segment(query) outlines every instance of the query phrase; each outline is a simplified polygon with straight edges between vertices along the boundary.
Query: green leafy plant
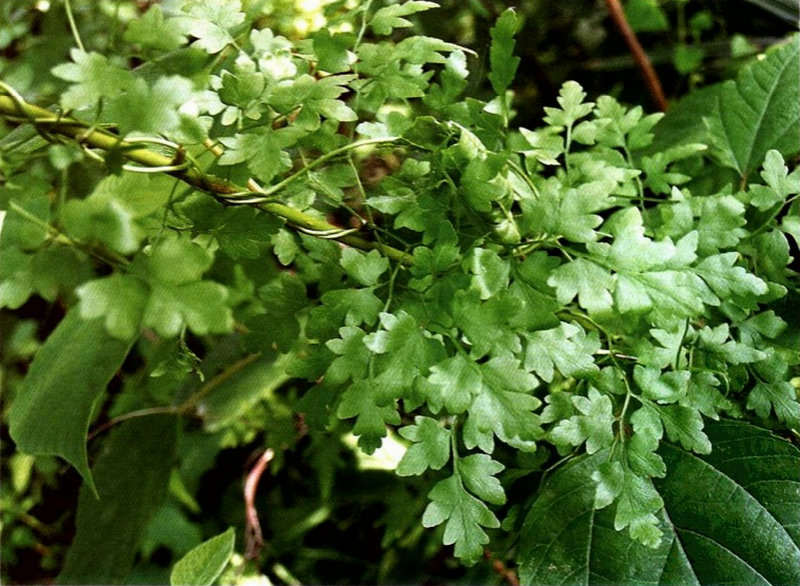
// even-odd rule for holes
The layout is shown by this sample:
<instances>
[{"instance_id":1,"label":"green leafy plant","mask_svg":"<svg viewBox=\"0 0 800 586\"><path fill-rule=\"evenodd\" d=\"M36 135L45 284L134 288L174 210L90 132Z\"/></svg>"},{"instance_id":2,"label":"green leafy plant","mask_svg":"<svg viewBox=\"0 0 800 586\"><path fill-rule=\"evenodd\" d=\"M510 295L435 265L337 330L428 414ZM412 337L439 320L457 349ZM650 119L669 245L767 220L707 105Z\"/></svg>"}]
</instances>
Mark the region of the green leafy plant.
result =
<instances>
[{"instance_id":1,"label":"green leafy plant","mask_svg":"<svg viewBox=\"0 0 800 586\"><path fill-rule=\"evenodd\" d=\"M59 579L71 583L118 583L145 571L143 560L167 540L176 560L171 582L212 584L232 557L232 530L203 544L187 519L202 512L196 491L221 449L256 444L276 452L273 474L290 473L293 452L306 457L316 494L295 507L288 496L260 504L273 529L272 542L262 551L260 530L248 516L249 562L286 582L324 580L300 558L294 568L284 563L303 536L329 521L347 486L338 472L354 465L360 489L383 501L381 547L395 550L374 579L403 580L396 559L448 547L466 567L497 554L499 566L516 565L523 583L618 581L797 583L800 542L791 513L798 503L798 279L790 264L800 238L798 211L800 134L800 40L795 35L744 67L735 79L690 95L663 116L625 105L607 94L591 101L580 84L567 81L537 129L514 126L515 36L522 22L513 10L504 11L490 31L487 99L468 96L468 50L438 38L406 34L416 15L437 7L432 1L330 8L327 27L295 41L262 26L258 2L185 0L173 11L157 6L125 18L123 38L139 67L81 44L51 70L63 90L54 109L39 108L7 82L0 84L0 113L10 125L0 142L2 229L0 233L0 306L16 311L39 298L60 308L61 316L21 379L11 380L9 434L21 453L62 457L84 478L77 510L77 532ZM157 527L168 527L182 536L160 537ZM11 320L12 336L30 326ZM216 535L240 518L207 530Z\"/></svg>"}]
</instances>

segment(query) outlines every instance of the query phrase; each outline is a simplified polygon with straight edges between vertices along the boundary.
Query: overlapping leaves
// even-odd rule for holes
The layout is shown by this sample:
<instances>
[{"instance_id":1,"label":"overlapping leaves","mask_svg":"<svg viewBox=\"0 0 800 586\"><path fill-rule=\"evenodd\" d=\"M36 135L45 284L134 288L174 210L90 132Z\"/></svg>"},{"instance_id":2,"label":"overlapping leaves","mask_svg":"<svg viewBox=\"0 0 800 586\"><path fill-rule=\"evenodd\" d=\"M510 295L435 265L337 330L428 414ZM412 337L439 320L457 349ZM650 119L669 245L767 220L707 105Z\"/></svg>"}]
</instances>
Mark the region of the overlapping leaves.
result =
<instances>
[{"instance_id":1,"label":"overlapping leaves","mask_svg":"<svg viewBox=\"0 0 800 586\"><path fill-rule=\"evenodd\" d=\"M28 451L61 454L89 477L83 440L92 404L137 337L173 339L188 332L205 339L239 329L249 351L297 353L288 370L309 382L299 405L313 431L347 419L363 450L372 454L395 426L408 445L396 473L432 478L422 524L441 528L443 540L467 563L477 562L499 521L508 488L545 465L524 469L520 461L575 459L538 489L521 534L520 561L524 580L592 579L648 580L653 576L696 578L678 546L704 548L671 517L703 522L683 503L691 472L703 481L703 502L717 506L713 483L724 484L748 512L725 526L728 535L765 512L777 517L754 530L775 536L758 544L775 578L795 575L775 569L768 545L796 558L771 499L784 493L745 494L745 484L776 475L749 469L747 479L722 470L717 441L736 441L731 427L715 434L706 420L746 413L795 430L800 424L796 387L796 331L788 307L798 294L788 237L798 238L797 223L785 209L800 191L797 172L786 165L800 147L784 130L796 122L797 85L787 72L797 69L797 40L776 49L715 94L720 107L704 117L709 131L658 154L646 151L661 118L603 95L592 102L578 83L567 82L538 130L509 130L518 16L506 10L491 30L488 79L495 98L461 98L467 76L465 51L443 40L414 36L395 41L433 1L390 2L362 15L362 34L323 29L299 44L265 29L251 30L253 11L239 1L196 0L168 16L155 5L123 37L149 54L181 50L202 57L186 76L151 68L133 72L96 52L76 51L52 73L68 83L60 104L93 122L109 118L123 135L144 132L207 145L217 171L234 182L276 186L276 199L320 217L347 218L339 230L295 229L245 206L224 208L202 194L173 193L171 181L124 173L98 181L87 193L54 207L48 184L12 177L0 193L7 212L0 237L0 305L18 308L36 293L49 301L74 292L78 303L31 366L26 397L13 409L12 436ZM58 406L78 397L64 446L28 418L42 397ZM743 184L705 192L680 165L717 169L704 155L710 146L712 157L741 174ZM604 574L598 550L582 547L602 530L614 555L629 547L644 568L621 562ZM95 373L85 381L58 361L53 343L80 343L79 362ZM355 231L375 241L369 253L328 241ZM352 139L392 137L393 152L351 148ZM381 255L386 241L408 250L413 267ZM47 370L69 377L78 393L53 399L59 389ZM578 543L590 558L578 567L562 553ZM757 432L757 438L788 461L773 437ZM710 581L727 578L725 567L714 568ZM559 538L564 519L578 523Z\"/></svg>"}]
</instances>

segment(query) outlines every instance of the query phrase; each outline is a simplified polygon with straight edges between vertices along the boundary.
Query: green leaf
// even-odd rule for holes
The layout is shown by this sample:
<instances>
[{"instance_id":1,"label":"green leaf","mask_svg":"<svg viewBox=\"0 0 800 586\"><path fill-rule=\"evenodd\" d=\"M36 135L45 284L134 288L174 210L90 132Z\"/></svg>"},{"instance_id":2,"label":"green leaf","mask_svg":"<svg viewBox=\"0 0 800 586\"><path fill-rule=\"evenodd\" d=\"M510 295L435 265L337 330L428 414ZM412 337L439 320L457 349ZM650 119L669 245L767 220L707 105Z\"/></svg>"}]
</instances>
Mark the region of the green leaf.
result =
<instances>
[{"instance_id":1,"label":"green leaf","mask_svg":"<svg viewBox=\"0 0 800 586\"><path fill-rule=\"evenodd\" d=\"M800 151L800 136L795 130L800 120L800 80L796 74L800 63L800 37L795 36L791 42L775 48L768 52L765 59L754 62L742 70L735 81L726 82L719 93L717 112L705 119L716 154L721 163L738 171L741 176L746 177L760 166L769 150L775 149L785 157L790 157Z\"/></svg>"},{"instance_id":2,"label":"green leaf","mask_svg":"<svg viewBox=\"0 0 800 586\"><path fill-rule=\"evenodd\" d=\"M500 505L505 504L506 496L501 484L495 476L505 468L501 463L493 460L487 454L472 454L458 460L458 470L465 485L474 495L491 504Z\"/></svg>"},{"instance_id":3,"label":"green leaf","mask_svg":"<svg viewBox=\"0 0 800 586\"><path fill-rule=\"evenodd\" d=\"M61 96L61 105L68 110L72 110L94 106L102 98L114 98L137 80L131 72L109 62L107 58L95 52L88 53L76 48L69 53L74 63L67 63L58 65L51 70L54 76L73 83Z\"/></svg>"},{"instance_id":4,"label":"green leaf","mask_svg":"<svg viewBox=\"0 0 800 586\"><path fill-rule=\"evenodd\" d=\"M800 404L797 397L797 392L790 382L786 381L766 382L760 380L750 392L747 402L747 408L754 410L760 417L767 419L773 410L777 419L784 422L793 429L800 430Z\"/></svg>"},{"instance_id":5,"label":"green leaf","mask_svg":"<svg viewBox=\"0 0 800 586\"><path fill-rule=\"evenodd\" d=\"M564 264L555 269L547 281L548 286L555 287L558 301L562 305L570 302L577 296L579 304L591 313L601 313L609 311L614 303L610 291L614 286L614 280L610 272L597 264L581 258Z\"/></svg>"},{"instance_id":6,"label":"green leaf","mask_svg":"<svg viewBox=\"0 0 800 586\"><path fill-rule=\"evenodd\" d=\"M391 35L393 28L399 28L412 27L412 22L402 17L439 7L437 3L429 1L419 0L411 0L400 4L393 4L379 9L369 21L370 26L376 35Z\"/></svg>"},{"instance_id":7,"label":"green leaf","mask_svg":"<svg viewBox=\"0 0 800 586\"><path fill-rule=\"evenodd\" d=\"M343 327L339 329L339 337L326 341L326 346L339 356L331 362L326 373L326 381L335 384L343 384L350 380L357 381L366 378L370 357L370 353L364 342L365 332L358 327Z\"/></svg>"},{"instance_id":8,"label":"green leaf","mask_svg":"<svg viewBox=\"0 0 800 586\"><path fill-rule=\"evenodd\" d=\"M590 113L594 107L594 103L582 101L586 98L586 94L581 85L574 81L567 81L561 88L557 100L561 108L544 107L547 115L544 119L550 126L567 127L571 126L574 122Z\"/></svg>"},{"instance_id":9,"label":"green leaf","mask_svg":"<svg viewBox=\"0 0 800 586\"><path fill-rule=\"evenodd\" d=\"M342 33L332 34L328 28L322 28L313 35L313 43L314 51L317 57L319 68L330 73L340 73L348 71L357 58L355 54L351 51L355 42L355 38L353 34Z\"/></svg>"},{"instance_id":10,"label":"green leaf","mask_svg":"<svg viewBox=\"0 0 800 586\"><path fill-rule=\"evenodd\" d=\"M11 406L9 417L10 434L19 449L30 454L52 454L60 456L76 468L92 491L97 492L89 468L86 447L86 436L94 404L125 359L134 339L120 340L109 335L102 320L83 321L77 309L69 312L37 353L24 382L22 390Z\"/></svg>"},{"instance_id":11,"label":"green leaf","mask_svg":"<svg viewBox=\"0 0 800 586\"><path fill-rule=\"evenodd\" d=\"M768 290L767 284L757 276L748 272L742 267L735 264L739 258L738 252L729 252L708 257L702 260L696 267L696 271L719 297L725 299L734 295L743 298L748 298L754 301L759 296L766 294Z\"/></svg>"},{"instance_id":12,"label":"green leaf","mask_svg":"<svg viewBox=\"0 0 800 586\"><path fill-rule=\"evenodd\" d=\"M400 311L396 314L380 313L382 329L366 336L363 343L374 353L381 356L375 360L375 383L381 387L381 397L396 397L409 392L417 376L424 371L439 358L441 344L425 337L422 330L413 317L404 311Z\"/></svg>"},{"instance_id":13,"label":"green leaf","mask_svg":"<svg viewBox=\"0 0 800 586\"><path fill-rule=\"evenodd\" d=\"M438 389L439 404L443 403L447 410L453 414L459 414L466 410L472 402L473 395L480 390L482 382L480 371L474 363L461 354L458 354L430 367L431 374L427 377L429 382Z\"/></svg>"},{"instance_id":14,"label":"green leaf","mask_svg":"<svg viewBox=\"0 0 800 586\"><path fill-rule=\"evenodd\" d=\"M147 526L166 498L177 440L177 421L175 416L157 415L137 418L123 423L113 433L106 448L100 455L92 470L97 486L98 499L87 484L82 487L79 496L75 536L58 579L61 584L124 584L134 564L139 546L146 534Z\"/></svg>"},{"instance_id":15,"label":"green leaf","mask_svg":"<svg viewBox=\"0 0 800 586\"><path fill-rule=\"evenodd\" d=\"M153 176L152 174L126 173L119 176L111 175L100 181L89 196L83 199L70 199L62 209L61 221L71 237L90 243L100 243L123 254L129 254L137 251L147 234L153 215L160 212L167 203L175 180L164 176Z\"/></svg>"},{"instance_id":16,"label":"green leaf","mask_svg":"<svg viewBox=\"0 0 800 586\"><path fill-rule=\"evenodd\" d=\"M531 393L539 385L536 377L522 369L517 360L507 356L493 358L480 366L483 383L481 390L475 397L469 409L469 416L464 427L464 442L468 448L478 447L483 451L491 454L494 450L494 436L509 445L524 451L535 451L536 442L542 435L538 416L532 412L540 406L542 402Z\"/></svg>"},{"instance_id":17,"label":"green leaf","mask_svg":"<svg viewBox=\"0 0 800 586\"><path fill-rule=\"evenodd\" d=\"M472 565L480 559L483 553L483 546L490 541L482 527L497 528L500 524L496 517L483 502L467 492L458 476L454 475L437 483L428 495L431 500L423 514L422 523L425 527L434 527L446 521L443 541L445 545L455 544L455 555L468 565Z\"/></svg>"},{"instance_id":18,"label":"green leaf","mask_svg":"<svg viewBox=\"0 0 800 586\"><path fill-rule=\"evenodd\" d=\"M400 424L401 418L393 401L388 404L382 398L382 389L372 382L365 380L360 380L352 384L342 396L336 413L338 417L343 419L355 417L356 421L352 432L359 437L358 444L365 453L370 454L381 446L383 438L387 435L386 424L396 425Z\"/></svg>"},{"instance_id":19,"label":"green leaf","mask_svg":"<svg viewBox=\"0 0 800 586\"><path fill-rule=\"evenodd\" d=\"M800 460L797 449L787 442L772 435L768 431L739 422L723 422L709 426L708 430L714 451L702 459L670 445L661 451L669 471L665 478L656 482L656 487L663 498L677 538L685 550L687 559L693 561L692 568L701 583L757 583L788 584L800 581L800 533L797 528L795 511L800 507L800 484L796 473Z\"/></svg>"},{"instance_id":20,"label":"green leaf","mask_svg":"<svg viewBox=\"0 0 800 586\"><path fill-rule=\"evenodd\" d=\"M582 328L573 324L563 323L555 329L533 332L526 336L528 341L525 357L525 368L534 372L546 382L552 382L556 368L565 377L584 377L599 371L592 355L600 348L599 340L595 337L587 337Z\"/></svg>"},{"instance_id":21,"label":"green leaf","mask_svg":"<svg viewBox=\"0 0 800 586\"><path fill-rule=\"evenodd\" d=\"M220 140L227 149L218 160L219 165L226 166L246 162L251 172L263 182L268 183L278 174L288 170L291 166L291 159L285 149L295 143L299 135L298 130L294 128L282 128L274 131L268 126L262 126L256 130Z\"/></svg>"},{"instance_id":22,"label":"green leaf","mask_svg":"<svg viewBox=\"0 0 800 586\"><path fill-rule=\"evenodd\" d=\"M296 314L308 304L305 286L299 278L287 273L281 273L278 278L259 289L259 296L263 301L264 313L260 313L247 320L247 326L250 331L248 336L251 346L268 352L274 344L280 352L286 352L290 350L300 336L300 326Z\"/></svg>"},{"instance_id":23,"label":"green leaf","mask_svg":"<svg viewBox=\"0 0 800 586\"><path fill-rule=\"evenodd\" d=\"M124 340L132 339L138 334L149 292L140 280L130 275L122 275L116 274L106 278L90 281L76 289L76 293L80 299L80 314L85 319L91 319L103 317L108 332L117 339Z\"/></svg>"},{"instance_id":24,"label":"green leaf","mask_svg":"<svg viewBox=\"0 0 800 586\"><path fill-rule=\"evenodd\" d=\"M234 32L245 20L245 14L241 12L241 0L196 0L185 4L184 9L188 15L179 19L179 30L195 38L192 46L203 50L210 54L215 54L220 52L228 45L234 42Z\"/></svg>"},{"instance_id":25,"label":"green leaf","mask_svg":"<svg viewBox=\"0 0 800 586\"><path fill-rule=\"evenodd\" d=\"M134 79L125 87L125 91L108 105L108 113L117 124L121 135L125 136L136 131L141 133L160 134L175 136L179 131L182 120L180 107L192 98L192 82L188 79L176 75L167 77L160 77L151 85L141 78ZM156 103L160 106L156 108L151 106Z\"/></svg>"},{"instance_id":26,"label":"green leaf","mask_svg":"<svg viewBox=\"0 0 800 586\"><path fill-rule=\"evenodd\" d=\"M235 542L235 533L232 527L224 532L210 539L197 546L190 551L174 565L170 577L170 583L174 586L210 586L219 576L227 565L233 554Z\"/></svg>"},{"instance_id":27,"label":"green leaf","mask_svg":"<svg viewBox=\"0 0 800 586\"><path fill-rule=\"evenodd\" d=\"M761 176L768 185L749 185L750 190L748 194L749 203L761 210L766 210L773 206L784 202L787 198L800 192L800 172L796 168L790 175L780 153L776 150L769 150L766 155Z\"/></svg>"},{"instance_id":28,"label":"green leaf","mask_svg":"<svg viewBox=\"0 0 800 586\"><path fill-rule=\"evenodd\" d=\"M655 549L637 543L625 534L612 530L614 507L595 510L596 483L591 477L608 459L607 451L574 459L547 479L527 515L521 533L518 557L521 584L562 583L706 583L789 584L800 580L800 535L795 514L800 504L800 481L795 473L800 463L800 452L789 443L761 429L739 422L725 422L709 425L708 433L715 448L711 455L700 457L667 444L661 449L668 471L665 478L654 483L666 509L658 515L663 538Z\"/></svg>"},{"instance_id":29,"label":"green leaf","mask_svg":"<svg viewBox=\"0 0 800 586\"><path fill-rule=\"evenodd\" d=\"M585 442L587 453L592 454L603 448L609 447L614 439L614 432L613 428L615 421L612 402L608 396L601 394L594 388L590 388L587 397L581 396L573 396L571 400L580 414L560 421L550 433L550 438L556 445L579 446Z\"/></svg>"},{"instance_id":30,"label":"green leaf","mask_svg":"<svg viewBox=\"0 0 800 586\"><path fill-rule=\"evenodd\" d=\"M140 18L131 20L128 25L124 35L124 41L134 43L146 48L164 51L170 51L178 48L186 42L186 37L175 27L173 22L166 22L160 5L156 4L150 6Z\"/></svg>"},{"instance_id":31,"label":"green leaf","mask_svg":"<svg viewBox=\"0 0 800 586\"><path fill-rule=\"evenodd\" d=\"M489 51L489 55L491 70L487 76L491 83L494 91L498 96L503 96L505 92L515 77L520 58L514 56L515 41L514 37L518 30L520 25L519 19L513 9L509 8L504 11L490 31L492 40Z\"/></svg>"},{"instance_id":32,"label":"green leaf","mask_svg":"<svg viewBox=\"0 0 800 586\"><path fill-rule=\"evenodd\" d=\"M233 323L231 309L226 305L227 289L218 283L199 279L214 261L207 251L186 238L167 238L154 247L149 257L141 258L140 267L150 289L150 294L142 316L142 324L152 328L165 337L175 337L185 325L201 336L208 333L225 333L231 330Z\"/></svg>"},{"instance_id":33,"label":"green leaf","mask_svg":"<svg viewBox=\"0 0 800 586\"><path fill-rule=\"evenodd\" d=\"M342 252L340 263L350 277L360 284L369 287L377 285L382 274L389 270L390 265L388 259L382 256L377 250L373 250L365 254L352 248L344 248Z\"/></svg>"},{"instance_id":34,"label":"green leaf","mask_svg":"<svg viewBox=\"0 0 800 586\"><path fill-rule=\"evenodd\" d=\"M475 248L472 255L470 269L473 274L471 283L473 288L479 292L481 299L485 300L507 288L510 270L510 263L500 258L498 254L492 250L480 248Z\"/></svg>"},{"instance_id":35,"label":"green leaf","mask_svg":"<svg viewBox=\"0 0 800 586\"><path fill-rule=\"evenodd\" d=\"M442 426L439 422L427 417L417 416L415 420L415 425L407 426L400 429L400 435L413 442L403 456L397 467L396 472L399 476L419 475L429 468L436 470L440 469L450 460L450 449L451 431Z\"/></svg>"}]
</instances>

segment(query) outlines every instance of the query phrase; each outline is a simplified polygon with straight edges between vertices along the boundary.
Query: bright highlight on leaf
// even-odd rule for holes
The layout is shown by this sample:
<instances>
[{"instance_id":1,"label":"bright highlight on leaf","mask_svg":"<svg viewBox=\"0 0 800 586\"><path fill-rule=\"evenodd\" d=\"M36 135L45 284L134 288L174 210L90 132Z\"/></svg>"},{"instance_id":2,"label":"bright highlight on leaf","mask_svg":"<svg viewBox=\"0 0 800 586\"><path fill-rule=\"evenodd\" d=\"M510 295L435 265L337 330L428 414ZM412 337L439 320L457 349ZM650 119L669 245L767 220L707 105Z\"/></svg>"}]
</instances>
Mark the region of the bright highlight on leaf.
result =
<instances>
[{"instance_id":1,"label":"bright highlight on leaf","mask_svg":"<svg viewBox=\"0 0 800 586\"><path fill-rule=\"evenodd\" d=\"M216 580L230 560L234 550L235 534L233 528L229 528L227 531L208 540L191 550L180 560L173 567L170 577L170 583L175 586L210 586Z\"/></svg>"}]
</instances>

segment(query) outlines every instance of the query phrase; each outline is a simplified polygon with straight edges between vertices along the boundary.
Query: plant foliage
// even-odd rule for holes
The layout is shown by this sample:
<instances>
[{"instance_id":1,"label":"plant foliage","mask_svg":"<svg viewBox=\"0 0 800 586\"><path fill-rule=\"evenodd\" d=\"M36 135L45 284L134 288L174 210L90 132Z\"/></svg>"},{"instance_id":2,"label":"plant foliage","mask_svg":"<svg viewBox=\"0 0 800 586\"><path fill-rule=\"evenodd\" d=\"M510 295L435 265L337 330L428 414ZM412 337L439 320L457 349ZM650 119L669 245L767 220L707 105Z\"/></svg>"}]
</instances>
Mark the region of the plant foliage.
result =
<instances>
[{"instance_id":1,"label":"plant foliage","mask_svg":"<svg viewBox=\"0 0 800 586\"><path fill-rule=\"evenodd\" d=\"M15 387L7 422L17 448L27 454L61 456L84 480L77 512L77 533L59 580L70 583L116 583L127 579L138 553L156 549L159 523L176 531L199 506L192 493L222 447L259 444L277 450L276 475L305 440L322 506L285 525L301 533L326 519L342 483L335 478L344 453L369 467L395 470L380 544L408 555L421 540L418 524L469 567L493 551L518 566L524 583L675 582L797 583L800 539L792 513L799 505L798 448L783 438L799 431L797 275L789 266L800 239L798 152L800 40L795 35L744 66L736 78L689 97L663 117L603 95L590 100L580 83L566 82L537 129L514 125L517 13L505 10L490 31L486 99L468 95L468 51L446 40L409 33L414 18L438 6L433 2L366 3L328 15L330 25L296 41L261 25L258 2L183 0L127 17L123 38L138 67L101 48L75 48L49 71L61 89L55 112L35 107L11 85L1 84L0 112L10 124L0 143L2 230L0 234L0 306L15 311L40 298L67 310ZM172 583L213 583L232 556L232 531L196 547L173 546L184 557L172 571ZM87 443L87 429L100 418L136 416L105 436ZM282 531L261 558L277 561L295 537ZM192 444L215 446L204 465ZM266 515L281 519L280 503L272 502ZM393 445L399 453L376 465ZM173 542L200 544L197 535Z\"/></svg>"}]
</instances>

